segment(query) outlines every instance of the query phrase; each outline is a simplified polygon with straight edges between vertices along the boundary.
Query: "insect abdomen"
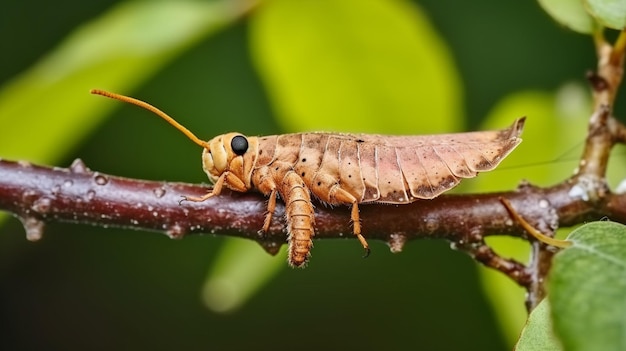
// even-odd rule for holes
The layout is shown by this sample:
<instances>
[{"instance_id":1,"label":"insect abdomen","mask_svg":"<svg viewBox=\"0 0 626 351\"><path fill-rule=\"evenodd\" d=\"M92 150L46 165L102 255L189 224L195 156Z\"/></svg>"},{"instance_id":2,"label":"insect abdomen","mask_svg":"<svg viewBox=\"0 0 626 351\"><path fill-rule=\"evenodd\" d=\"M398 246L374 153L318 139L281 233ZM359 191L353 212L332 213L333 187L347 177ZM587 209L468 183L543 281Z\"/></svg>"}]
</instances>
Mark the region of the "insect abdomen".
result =
<instances>
[{"instance_id":1,"label":"insect abdomen","mask_svg":"<svg viewBox=\"0 0 626 351\"><path fill-rule=\"evenodd\" d=\"M285 211L287 219L289 236L288 240L289 244L289 255L288 260L294 266L301 266L308 260L312 246L312 239L314 235L314 212L310 197L309 191L299 176L295 172L291 171L284 176L282 186L284 190Z\"/></svg>"}]
</instances>

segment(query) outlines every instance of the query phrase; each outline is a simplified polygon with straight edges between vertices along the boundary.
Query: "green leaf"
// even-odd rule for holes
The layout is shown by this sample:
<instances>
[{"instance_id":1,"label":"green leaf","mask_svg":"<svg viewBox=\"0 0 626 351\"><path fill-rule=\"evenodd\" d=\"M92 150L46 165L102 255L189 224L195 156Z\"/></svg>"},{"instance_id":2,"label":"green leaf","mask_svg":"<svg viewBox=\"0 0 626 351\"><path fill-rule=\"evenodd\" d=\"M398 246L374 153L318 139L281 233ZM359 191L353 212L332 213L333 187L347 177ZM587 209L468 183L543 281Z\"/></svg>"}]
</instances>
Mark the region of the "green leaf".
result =
<instances>
[{"instance_id":1,"label":"green leaf","mask_svg":"<svg viewBox=\"0 0 626 351\"><path fill-rule=\"evenodd\" d=\"M322 130L359 132L409 134L432 132L450 132L461 127L462 115L459 78L447 48L417 6L402 0L343 1L327 0L274 0L259 8L251 22L251 43L254 62L266 87L278 117L285 129L292 131Z\"/></svg>"},{"instance_id":2,"label":"green leaf","mask_svg":"<svg viewBox=\"0 0 626 351\"><path fill-rule=\"evenodd\" d=\"M73 32L56 48L31 68L0 89L0 124L2 131L0 142L0 154L3 158L16 159L26 159L33 162L48 163L58 160L88 135L117 104L89 95L90 88L101 88L123 93L134 89L158 72L161 68L196 42L236 19L248 6L234 7L230 1L210 2L172 1L145 1L141 2L122 2L106 13Z\"/></svg>"},{"instance_id":3,"label":"green leaf","mask_svg":"<svg viewBox=\"0 0 626 351\"><path fill-rule=\"evenodd\" d=\"M578 0L539 0L539 3L545 11L559 23L564 26L579 33L588 34L592 34L597 26L594 20L585 9L582 1Z\"/></svg>"},{"instance_id":4,"label":"green leaf","mask_svg":"<svg viewBox=\"0 0 626 351\"><path fill-rule=\"evenodd\" d=\"M542 350L546 351L551 350L562 350L560 343L552 331L552 327L549 301L545 298L531 313L525 326L521 333L520 338L515 348L516 351L533 351Z\"/></svg>"},{"instance_id":5,"label":"green leaf","mask_svg":"<svg viewBox=\"0 0 626 351\"><path fill-rule=\"evenodd\" d=\"M574 242L573 246L555 255L552 269L549 280L549 299L552 307L553 325L565 349L570 350L626 350L626 226L612 222L595 222L583 226L571 233L568 239Z\"/></svg>"},{"instance_id":6,"label":"green leaf","mask_svg":"<svg viewBox=\"0 0 626 351\"><path fill-rule=\"evenodd\" d=\"M591 15L596 18L596 20L606 27L618 30L626 29L626 0L585 0L584 2Z\"/></svg>"},{"instance_id":7,"label":"green leaf","mask_svg":"<svg viewBox=\"0 0 626 351\"><path fill-rule=\"evenodd\" d=\"M286 246L282 247L281 252L275 256L270 255L260 248L258 244L250 240L230 239L225 241L219 252L218 256L212 264L212 268L208 275L203 288L203 300L206 306L215 312L226 313L235 310L244 304L268 281L287 266L286 253Z\"/></svg>"}]
</instances>

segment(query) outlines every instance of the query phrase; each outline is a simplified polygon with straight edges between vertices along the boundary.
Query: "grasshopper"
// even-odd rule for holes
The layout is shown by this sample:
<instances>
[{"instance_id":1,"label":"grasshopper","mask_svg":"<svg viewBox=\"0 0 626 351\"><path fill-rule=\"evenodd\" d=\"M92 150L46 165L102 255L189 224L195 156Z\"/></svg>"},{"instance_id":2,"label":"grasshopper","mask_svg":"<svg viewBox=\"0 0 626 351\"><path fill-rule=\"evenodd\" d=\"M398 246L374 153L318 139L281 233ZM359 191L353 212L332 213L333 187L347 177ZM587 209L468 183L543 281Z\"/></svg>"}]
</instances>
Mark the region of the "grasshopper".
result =
<instances>
[{"instance_id":1,"label":"grasshopper","mask_svg":"<svg viewBox=\"0 0 626 351\"><path fill-rule=\"evenodd\" d=\"M473 178L480 172L493 170L521 141L520 136L526 118L517 119L510 127L500 130L434 135L402 136L316 132L250 137L237 133L228 133L204 141L159 109L141 100L100 90L92 90L91 93L123 101L148 109L167 121L203 149L202 157L203 169L214 186L210 192L201 197L183 197L183 201L201 202L220 194L225 187L238 192L256 190L268 197L267 212L262 230L268 231L274 213L278 196L284 201L289 245L288 262L293 267L305 266L310 256L315 219L312 195L320 201L332 205L350 205L353 231L368 255L370 251L368 243L361 234L359 203L407 204L422 199L431 199L456 186L462 178Z\"/></svg>"}]
</instances>

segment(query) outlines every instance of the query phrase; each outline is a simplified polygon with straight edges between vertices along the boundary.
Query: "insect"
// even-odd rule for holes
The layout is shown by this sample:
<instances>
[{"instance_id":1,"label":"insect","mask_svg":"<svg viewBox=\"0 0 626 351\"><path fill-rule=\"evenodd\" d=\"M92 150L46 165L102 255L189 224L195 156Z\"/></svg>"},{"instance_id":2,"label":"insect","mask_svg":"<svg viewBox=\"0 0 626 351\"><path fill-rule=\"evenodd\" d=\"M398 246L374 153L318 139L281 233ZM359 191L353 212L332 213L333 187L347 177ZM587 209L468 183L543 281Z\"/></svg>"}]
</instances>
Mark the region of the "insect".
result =
<instances>
[{"instance_id":1,"label":"insect","mask_svg":"<svg viewBox=\"0 0 626 351\"><path fill-rule=\"evenodd\" d=\"M183 200L199 202L220 194L224 187L240 192L256 190L269 197L263 231L268 231L274 213L278 195L284 201L288 236L288 261L291 266L298 267L306 264L311 251L315 219L312 196L326 204L351 206L351 216L353 231L365 250L365 257L370 253L369 245L361 233L359 203L407 204L420 199L432 199L457 185L461 178L472 178L480 172L492 170L521 142L520 135L523 129L525 118L518 119L508 128L502 130L419 136L399 136L333 133L301 133L256 137L248 137L238 133L227 133L205 142L156 107L137 99L100 90L92 90L91 93L127 102L147 109L157 114L203 148L202 159L203 169L215 187L203 197L183 197Z\"/></svg>"}]
</instances>

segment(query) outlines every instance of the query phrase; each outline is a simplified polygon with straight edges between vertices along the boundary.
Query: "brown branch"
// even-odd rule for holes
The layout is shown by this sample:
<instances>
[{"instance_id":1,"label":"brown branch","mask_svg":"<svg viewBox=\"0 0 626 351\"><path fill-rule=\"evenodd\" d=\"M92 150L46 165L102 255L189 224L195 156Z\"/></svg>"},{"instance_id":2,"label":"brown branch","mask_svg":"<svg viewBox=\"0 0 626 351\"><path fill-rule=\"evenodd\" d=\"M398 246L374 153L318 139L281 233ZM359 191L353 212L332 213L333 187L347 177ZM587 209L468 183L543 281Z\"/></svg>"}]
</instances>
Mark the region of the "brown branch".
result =
<instances>
[{"instance_id":1,"label":"brown branch","mask_svg":"<svg viewBox=\"0 0 626 351\"><path fill-rule=\"evenodd\" d=\"M42 167L23 162L0 161L0 209L14 213L24 223L29 239L40 238L45 222L56 221L122 227L163 232L173 238L181 238L189 234L212 233L241 237L258 241L269 253L275 253L286 240L282 218L284 207L278 204L274 221L267 233L260 234L266 210L266 199L260 194L227 192L202 203L186 202L178 205L182 195L200 196L210 189L204 186L123 178L90 171L80 160L76 160L69 169ZM431 200L418 201L408 205L362 205L363 233L367 238L385 240L394 251L400 251L407 240L426 238L442 238L452 241L457 248L467 251L479 261L503 272L523 286L528 287L532 284L534 272L519 263L501 258L485 246L483 240L485 236L502 234L527 238L525 231L512 220L500 201L501 196L509 199L515 208L535 226L549 233L557 226L568 226L609 215L616 220L626 222L626 195L610 195L601 202L585 201L584 196L571 196L576 183L566 182L546 189L525 185L512 192L475 195L444 195ZM316 216L316 239L352 237L349 220L350 214L346 207L330 208L318 205Z\"/></svg>"}]
</instances>

